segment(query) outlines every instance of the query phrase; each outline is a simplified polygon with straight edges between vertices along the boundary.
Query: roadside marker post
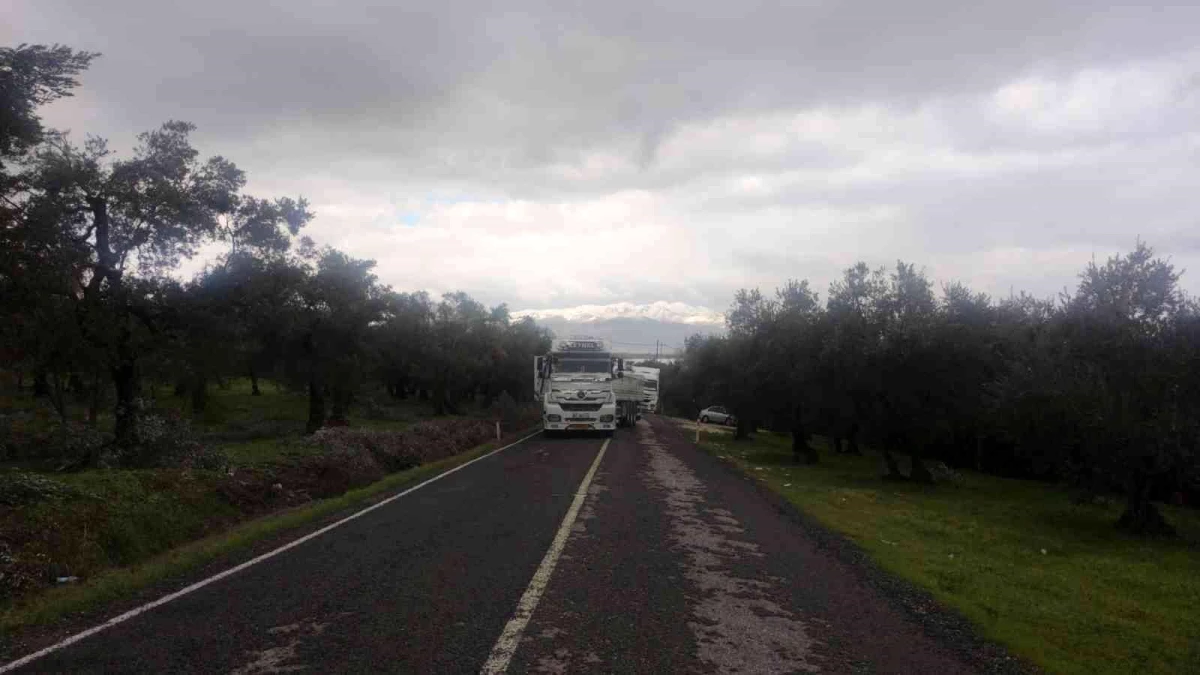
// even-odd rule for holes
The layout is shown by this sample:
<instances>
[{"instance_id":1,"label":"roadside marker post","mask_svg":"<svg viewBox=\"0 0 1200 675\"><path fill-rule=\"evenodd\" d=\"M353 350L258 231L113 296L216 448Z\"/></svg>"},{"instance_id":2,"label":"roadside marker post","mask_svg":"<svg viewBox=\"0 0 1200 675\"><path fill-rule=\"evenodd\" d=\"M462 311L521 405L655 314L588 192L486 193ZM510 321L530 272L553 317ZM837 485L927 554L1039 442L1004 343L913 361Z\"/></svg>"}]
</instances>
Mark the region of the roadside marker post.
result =
<instances>
[{"instance_id":1,"label":"roadside marker post","mask_svg":"<svg viewBox=\"0 0 1200 675\"><path fill-rule=\"evenodd\" d=\"M495 425L496 431L496 438L498 442L501 438L501 426L499 421L496 421Z\"/></svg>"}]
</instances>

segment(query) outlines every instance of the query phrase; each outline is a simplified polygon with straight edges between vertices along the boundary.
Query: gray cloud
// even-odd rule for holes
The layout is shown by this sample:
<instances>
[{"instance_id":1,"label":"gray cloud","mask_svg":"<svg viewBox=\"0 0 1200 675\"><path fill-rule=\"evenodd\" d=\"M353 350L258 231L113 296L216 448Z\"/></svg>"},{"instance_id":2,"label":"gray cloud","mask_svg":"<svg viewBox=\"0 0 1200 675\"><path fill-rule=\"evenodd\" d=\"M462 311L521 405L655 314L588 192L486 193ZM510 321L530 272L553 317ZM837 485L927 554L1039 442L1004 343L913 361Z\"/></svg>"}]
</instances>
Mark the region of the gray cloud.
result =
<instances>
[{"instance_id":1,"label":"gray cloud","mask_svg":"<svg viewBox=\"0 0 1200 675\"><path fill-rule=\"evenodd\" d=\"M738 285L774 285L789 277L811 277L819 289L857 257L882 265L900 256L995 292L1012 285L1046 293L1068 283L1090 256L1129 247L1139 233L1183 264L1200 260L1194 234L1200 141L1200 58L1193 45L1200 7L1179 5L1140 9L1113 2L907 3L851 2L447 2L391 7L342 2L89 3L60 0L16 0L0 33L5 42L58 42L102 52L76 98L52 106L50 122L129 144L132 134L174 117L197 122L202 149L228 155L249 171L255 192L309 195L320 216L311 229L317 238L380 261L381 277L401 288L463 289L515 308L668 300L723 309Z\"/></svg>"}]
</instances>

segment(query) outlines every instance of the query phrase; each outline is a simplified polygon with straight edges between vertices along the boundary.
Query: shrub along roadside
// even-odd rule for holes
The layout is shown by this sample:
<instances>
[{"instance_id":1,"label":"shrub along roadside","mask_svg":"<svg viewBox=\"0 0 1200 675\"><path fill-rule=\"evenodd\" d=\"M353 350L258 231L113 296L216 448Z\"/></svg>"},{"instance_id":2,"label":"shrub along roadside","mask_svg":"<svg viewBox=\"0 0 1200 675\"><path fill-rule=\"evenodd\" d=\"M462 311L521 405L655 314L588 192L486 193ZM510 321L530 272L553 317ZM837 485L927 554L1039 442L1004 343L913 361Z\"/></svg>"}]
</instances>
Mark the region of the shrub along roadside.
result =
<instances>
[{"instance_id":1,"label":"shrub along roadside","mask_svg":"<svg viewBox=\"0 0 1200 675\"><path fill-rule=\"evenodd\" d=\"M729 436L702 441L701 448L730 462L781 495L823 525L850 538L886 571L927 589L935 599L970 619L984 637L1002 644L1051 673L1184 673L1200 659L1200 590L1194 578L1200 560L1200 513L1167 507L1170 517L1179 525L1181 541L1141 540L1115 531L1110 523L1121 507L1117 504L1077 504L1063 491L1047 484L1001 478L965 471L954 482L934 487L879 482L880 457L828 454L820 466L795 466L787 436L762 432L752 441L731 441Z\"/></svg>"},{"instance_id":2,"label":"shrub along roadside","mask_svg":"<svg viewBox=\"0 0 1200 675\"><path fill-rule=\"evenodd\" d=\"M85 611L126 596L133 592L186 573L223 556L236 553L271 535L280 535L301 526L364 503L381 494L448 470L533 431L531 427L524 432L507 435L503 440L463 446L448 451L440 457L427 456L420 464L336 496L289 509L287 500L276 501L276 513L241 524L218 534L213 533L230 526L243 514L272 509L270 505L245 503L235 509L229 497L205 479L230 482L209 472L192 472L191 481L203 487L197 489L206 503L199 504L197 512L203 514L215 504L225 504L224 518L184 543L186 528L173 529L155 526L151 530L160 534L172 532L176 539L161 538L155 542L160 549L132 548L128 559L112 563L129 565L125 567L100 567L80 584L47 589L39 593L28 593L7 605L0 614L0 634L11 635L28 628L49 623L66 615ZM163 477L166 472L114 472L87 472L78 476L106 475L115 479L137 482L156 480L169 491L142 497L147 504L146 517L153 512L172 512L172 508L162 508L179 485ZM146 532L123 520L117 520L127 533L144 536ZM63 507L63 501L43 501L38 506L54 514L53 507ZM7 547L7 559L12 560L24 548ZM100 546L104 536L91 535L90 547ZM55 535L56 541L71 540L71 536L65 533ZM0 521L0 531L9 536L10 532ZM454 436L460 443L471 436ZM6 557L0 555L0 564L5 564ZM10 519L15 509L6 514Z\"/></svg>"}]
</instances>

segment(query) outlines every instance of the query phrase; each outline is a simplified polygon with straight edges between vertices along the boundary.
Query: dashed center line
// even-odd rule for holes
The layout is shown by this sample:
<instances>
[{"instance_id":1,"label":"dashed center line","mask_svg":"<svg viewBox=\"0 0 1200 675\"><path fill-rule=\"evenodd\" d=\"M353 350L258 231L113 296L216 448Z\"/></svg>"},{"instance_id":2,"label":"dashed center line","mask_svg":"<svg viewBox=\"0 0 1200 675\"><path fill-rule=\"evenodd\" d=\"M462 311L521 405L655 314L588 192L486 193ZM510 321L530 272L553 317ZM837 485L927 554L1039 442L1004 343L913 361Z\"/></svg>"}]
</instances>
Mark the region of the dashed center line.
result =
<instances>
[{"instance_id":1,"label":"dashed center line","mask_svg":"<svg viewBox=\"0 0 1200 675\"><path fill-rule=\"evenodd\" d=\"M481 671L485 675L496 675L505 673L523 634L549 582L584 501L588 495L588 491L611 439L605 441L575 494L574 499L550 547L517 605L516 610L499 637Z\"/></svg>"}]
</instances>

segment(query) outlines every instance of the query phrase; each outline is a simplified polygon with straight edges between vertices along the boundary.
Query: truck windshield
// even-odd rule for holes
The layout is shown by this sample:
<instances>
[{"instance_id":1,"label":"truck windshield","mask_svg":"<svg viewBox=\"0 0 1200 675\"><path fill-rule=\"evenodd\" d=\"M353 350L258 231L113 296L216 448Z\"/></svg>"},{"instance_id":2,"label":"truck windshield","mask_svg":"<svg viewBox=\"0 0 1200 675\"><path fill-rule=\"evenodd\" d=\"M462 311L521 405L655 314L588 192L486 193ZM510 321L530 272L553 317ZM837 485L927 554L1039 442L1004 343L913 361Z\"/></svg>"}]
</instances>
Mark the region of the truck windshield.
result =
<instances>
[{"instance_id":1,"label":"truck windshield","mask_svg":"<svg viewBox=\"0 0 1200 675\"><path fill-rule=\"evenodd\" d=\"M578 373L606 373L610 372L610 361L607 359L583 358L560 358L555 369L559 373L567 374Z\"/></svg>"}]
</instances>

